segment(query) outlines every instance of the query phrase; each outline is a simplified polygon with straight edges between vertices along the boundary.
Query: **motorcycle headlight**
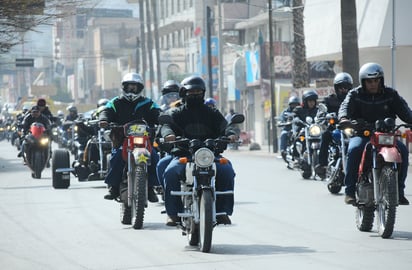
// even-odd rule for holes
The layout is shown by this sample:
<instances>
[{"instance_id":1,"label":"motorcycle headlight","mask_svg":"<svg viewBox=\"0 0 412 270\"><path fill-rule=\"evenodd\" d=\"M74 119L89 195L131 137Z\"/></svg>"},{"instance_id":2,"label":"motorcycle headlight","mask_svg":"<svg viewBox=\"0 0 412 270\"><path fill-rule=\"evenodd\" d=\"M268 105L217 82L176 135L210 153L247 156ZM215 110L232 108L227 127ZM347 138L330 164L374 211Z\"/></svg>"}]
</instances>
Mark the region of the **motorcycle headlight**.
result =
<instances>
[{"instance_id":1,"label":"motorcycle headlight","mask_svg":"<svg viewBox=\"0 0 412 270\"><path fill-rule=\"evenodd\" d=\"M347 128L343 129L344 134L348 137L352 137L354 133L354 129L352 128Z\"/></svg>"},{"instance_id":2,"label":"motorcycle headlight","mask_svg":"<svg viewBox=\"0 0 412 270\"><path fill-rule=\"evenodd\" d=\"M391 135L379 135L378 138L378 143L382 145L394 145L395 141L395 136Z\"/></svg>"},{"instance_id":3,"label":"motorcycle headlight","mask_svg":"<svg viewBox=\"0 0 412 270\"><path fill-rule=\"evenodd\" d=\"M44 138L40 139L40 144L43 145L47 145L49 141L49 139L47 138Z\"/></svg>"},{"instance_id":4,"label":"motorcycle headlight","mask_svg":"<svg viewBox=\"0 0 412 270\"><path fill-rule=\"evenodd\" d=\"M206 148L201 148L195 152L194 158L195 164L199 167L203 168L208 167L212 165L214 161L214 153L210 150Z\"/></svg>"},{"instance_id":5,"label":"motorcycle headlight","mask_svg":"<svg viewBox=\"0 0 412 270\"><path fill-rule=\"evenodd\" d=\"M319 125L312 125L311 127L310 125L309 131L309 135L312 136L320 136L321 134L321 129Z\"/></svg>"}]
</instances>

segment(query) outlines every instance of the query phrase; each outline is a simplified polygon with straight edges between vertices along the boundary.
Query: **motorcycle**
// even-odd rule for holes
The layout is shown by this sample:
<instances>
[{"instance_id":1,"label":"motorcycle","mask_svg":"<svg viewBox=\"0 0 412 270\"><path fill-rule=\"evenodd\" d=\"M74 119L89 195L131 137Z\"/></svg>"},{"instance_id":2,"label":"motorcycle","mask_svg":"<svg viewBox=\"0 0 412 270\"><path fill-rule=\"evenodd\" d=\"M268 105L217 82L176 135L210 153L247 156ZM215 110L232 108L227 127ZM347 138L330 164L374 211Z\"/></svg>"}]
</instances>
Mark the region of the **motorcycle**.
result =
<instances>
[{"instance_id":1,"label":"motorcycle","mask_svg":"<svg viewBox=\"0 0 412 270\"><path fill-rule=\"evenodd\" d=\"M77 145L76 150L75 160L70 168L70 153L68 149L57 149L53 151L52 166L52 179L53 187L57 189L66 188L70 187L70 172L81 181L86 181L103 180L108 172L108 159L109 161L112 145L108 133L110 132L103 129L99 129L96 135L91 135L84 147L82 145L78 140L77 135L73 145ZM87 122L87 126L97 125L97 120Z\"/></svg>"},{"instance_id":2,"label":"motorcycle","mask_svg":"<svg viewBox=\"0 0 412 270\"><path fill-rule=\"evenodd\" d=\"M23 157L26 162L27 166L31 169L32 173L32 177L39 179L41 178L41 174L43 170L46 166L49 160L50 156L50 141L49 137L46 133L45 126L41 123L35 122L30 125L29 135L28 133L24 139L25 140L24 145Z\"/></svg>"},{"instance_id":3,"label":"motorcycle","mask_svg":"<svg viewBox=\"0 0 412 270\"><path fill-rule=\"evenodd\" d=\"M330 193L334 194L338 194L344 185L344 179L346 171L346 154L349 138L353 133L353 129L349 128L344 129L340 130L337 121L337 117L336 113L331 113L326 116L329 124L328 128L333 129L331 134L332 138L331 142L328 147L328 163L326 173L327 187Z\"/></svg>"},{"instance_id":4,"label":"motorcycle","mask_svg":"<svg viewBox=\"0 0 412 270\"><path fill-rule=\"evenodd\" d=\"M294 167L298 167L301 172L302 177L305 179L316 178L315 168L319 161L319 152L322 132L323 128L322 126L325 120L325 114L328 108L323 104L319 104L318 112L315 118L307 116L304 122L298 118L295 118L293 121L295 125L303 126L298 135L296 136L294 146L296 152L299 156L295 162Z\"/></svg>"},{"instance_id":5,"label":"motorcycle","mask_svg":"<svg viewBox=\"0 0 412 270\"><path fill-rule=\"evenodd\" d=\"M401 155L397 147L397 139L401 136L398 130L402 127L412 128L411 124L404 124L396 125L394 118L387 118L384 120L378 120L374 125L366 123L362 121L349 123L350 127L353 127L357 135L365 136L370 138L363 151L358 173L358 178L356 188L356 222L357 228L361 231L369 231L373 228L374 217L376 211L378 234L383 238L389 238L393 233L396 216L396 209L399 203L398 184L398 169L399 165L402 161Z\"/></svg>"},{"instance_id":6,"label":"motorcycle","mask_svg":"<svg viewBox=\"0 0 412 270\"><path fill-rule=\"evenodd\" d=\"M151 134L155 131L148 126L144 120L135 120L120 126L115 124L111 125L112 129L121 128L125 137L123 141L122 154L123 159L126 161L126 168L123 180L120 186L121 220L121 224L133 224L133 229L141 229L143 226L145 207L146 208L148 204L148 167L151 163L152 145L150 133Z\"/></svg>"},{"instance_id":7,"label":"motorcycle","mask_svg":"<svg viewBox=\"0 0 412 270\"><path fill-rule=\"evenodd\" d=\"M186 165L185 173L180 180L181 184L181 191L171 191L171 195L181 197L183 205L183 212L177 213L181 220L180 226L182 230L182 234L188 236L189 245L194 246L198 246L202 252L209 252L211 248L213 228L217 225L216 216L228 214L224 212L216 213L216 197L234 194L234 190L220 191L216 191L215 187L216 165L217 162L224 164L229 161L220 155L231 141L226 137L215 139L207 139L203 141L195 139L180 138L173 142L163 142L166 144L171 144L180 149L184 149L185 154L178 161ZM241 124L244 120L244 116L240 114L234 114L229 124ZM159 122L167 123L173 121L163 114L159 119Z\"/></svg>"}]
</instances>

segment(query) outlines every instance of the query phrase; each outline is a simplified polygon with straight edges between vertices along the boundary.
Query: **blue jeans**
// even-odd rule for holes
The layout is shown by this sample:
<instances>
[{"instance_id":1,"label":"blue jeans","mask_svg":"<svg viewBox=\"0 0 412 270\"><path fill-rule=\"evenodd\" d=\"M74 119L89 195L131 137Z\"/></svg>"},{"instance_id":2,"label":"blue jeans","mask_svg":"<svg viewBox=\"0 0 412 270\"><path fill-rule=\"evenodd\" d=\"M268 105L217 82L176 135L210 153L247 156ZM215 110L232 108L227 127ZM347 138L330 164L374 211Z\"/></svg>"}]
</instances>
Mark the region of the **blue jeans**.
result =
<instances>
[{"instance_id":1,"label":"blue jeans","mask_svg":"<svg viewBox=\"0 0 412 270\"><path fill-rule=\"evenodd\" d=\"M121 181L122 183L123 171L126 164L122 157L122 147L118 148L113 148L112 151L110 161L110 167L107 174L104 182L110 186L119 188ZM159 160L159 157L156 150L152 147L151 158L151 164L148 168L148 187L152 187L157 185L156 166Z\"/></svg>"},{"instance_id":2,"label":"blue jeans","mask_svg":"<svg viewBox=\"0 0 412 270\"><path fill-rule=\"evenodd\" d=\"M156 171L158 179L159 184L164 188L165 187L164 180L164 173L167 167L172 160L173 158L173 156L169 154L168 154L161 158L157 164L156 169Z\"/></svg>"},{"instance_id":3,"label":"blue jeans","mask_svg":"<svg viewBox=\"0 0 412 270\"><path fill-rule=\"evenodd\" d=\"M348 147L346 173L344 181L345 185L345 194L355 197L356 184L358 177L358 170L362 155L363 150L368 141L370 141L370 138L364 137L354 137L350 139ZM409 156L408 151L406 147L401 141L397 140L397 146L400 152L402 159L402 163L400 166L398 176L398 184L399 196L404 196L405 181L406 179L409 164L408 160Z\"/></svg>"},{"instance_id":4,"label":"blue jeans","mask_svg":"<svg viewBox=\"0 0 412 270\"><path fill-rule=\"evenodd\" d=\"M284 130L281 131L280 140L280 150L282 151L286 151L287 146L289 138L289 135L290 131Z\"/></svg>"},{"instance_id":5,"label":"blue jeans","mask_svg":"<svg viewBox=\"0 0 412 270\"><path fill-rule=\"evenodd\" d=\"M164 173L165 195L165 203L166 211L169 216L177 216L178 213L183 211L182 201L180 196L175 196L170 194L171 191L180 191L180 182L181 176L185 174L185 164L179 163L178 157L173 157L166 169ZM221 165L223 164L216 163L216 190L221 191L234 190L234 181L235 173L230 162L227 164ZM233 194L227 195L219 195L216 199L216 212L225 212L229 215L233 214L234 198Z\"/></svg>"}]
</instances>

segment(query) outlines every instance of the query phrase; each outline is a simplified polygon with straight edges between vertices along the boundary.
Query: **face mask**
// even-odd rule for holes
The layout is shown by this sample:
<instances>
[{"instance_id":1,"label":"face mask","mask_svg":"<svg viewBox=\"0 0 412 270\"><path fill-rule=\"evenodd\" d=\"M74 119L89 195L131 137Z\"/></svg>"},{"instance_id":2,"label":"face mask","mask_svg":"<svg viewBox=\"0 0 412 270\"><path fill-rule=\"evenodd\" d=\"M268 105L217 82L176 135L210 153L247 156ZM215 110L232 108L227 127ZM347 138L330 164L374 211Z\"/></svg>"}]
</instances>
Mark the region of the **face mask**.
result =
<instances>
[{"instance_id":1,"label":"face mask","mask_svg":"<svg viewBox=\"0 0 412 270\"><path fill-rule=\"evenodd\" d=\"M203 94L201 95L187 95L185 98L187 105L190 108L194 107L198 107L204 104L204 99Z\"/></svg>"},{"instance_id":2,"label":"face mask","mask_svg":"<svg viewBox=\"0 0 412 270\"><path fill-rule=\"evenodd\" d=\"M132 102L136 100L140 97L140 94L128 93L124 93L124 97L129 101Z\"/></svg>"}]
</instances>

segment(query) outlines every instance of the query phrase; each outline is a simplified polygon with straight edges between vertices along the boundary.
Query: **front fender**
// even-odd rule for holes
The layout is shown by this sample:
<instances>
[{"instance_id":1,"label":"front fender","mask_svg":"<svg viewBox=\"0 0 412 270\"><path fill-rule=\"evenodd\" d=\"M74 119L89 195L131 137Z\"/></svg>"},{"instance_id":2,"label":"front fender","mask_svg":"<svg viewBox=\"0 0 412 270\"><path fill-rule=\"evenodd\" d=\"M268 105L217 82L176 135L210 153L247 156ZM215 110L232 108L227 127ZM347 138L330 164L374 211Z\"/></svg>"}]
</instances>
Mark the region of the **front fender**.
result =
<instances>
[{"instance_id":1,"label":"front fender","mask_svg":"<svg viewBox=\"0 0 412 270\"><path fill-rule=\"evenodd\" d=\"M132 154L136 165L142 163L146 163L144 164L150 165L151 161L151 153L145 148L135 148L134 150L133 148Z\"/></svg>"},{"instance_id":2,"label":"front fender","mask_svg":"<svg viewBox=\"0 0 412 270\"><path fill-rule=\"evenodd\" d=\"M379 150L378 155L380 155L382 157L385 162L393 162L400 163L402 162L402 158L401 155L396 147L383 147Z\"/></svg>"}]
</instances>

